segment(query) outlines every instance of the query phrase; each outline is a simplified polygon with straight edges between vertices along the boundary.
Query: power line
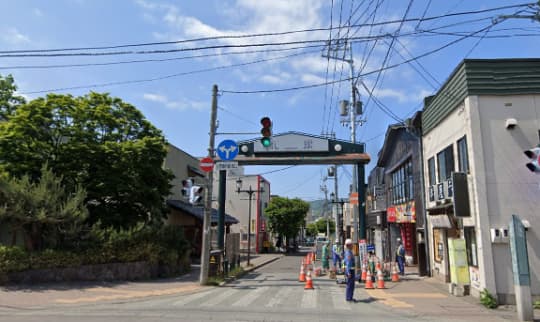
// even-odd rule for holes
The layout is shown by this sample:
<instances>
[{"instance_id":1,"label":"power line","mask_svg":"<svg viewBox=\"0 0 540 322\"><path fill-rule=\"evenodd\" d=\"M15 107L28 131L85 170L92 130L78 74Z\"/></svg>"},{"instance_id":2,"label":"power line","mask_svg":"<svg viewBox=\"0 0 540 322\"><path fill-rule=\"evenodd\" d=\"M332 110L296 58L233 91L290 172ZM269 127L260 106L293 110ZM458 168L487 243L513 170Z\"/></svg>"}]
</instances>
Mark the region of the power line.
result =
<instances>
[{"instance_id":1,"label":"power line","mask_svg":"<svg viewBox=\"0 0 540 322\"><path fill-rule=\"evenodd\" d=\"M34 91L22 92L19 94L37 94L41 93L63 91L77 89L93 88L129 84L138 83L149 82L171 78L181 76L218 70L254 64L269 61L287 58L307 54L311 52L303 52L301 53L297 53L284 56L277 57L265 59L261 59L244 63L234 64L225 66L221 66L196 70L168 75L157 77L145 79L133 80L121 81L97 84L76 86L52 89Z\"/></svg>"},{"instance_id":2,"label":"power line","mask_svg":"<svg viewBox=\"0 0 540 322\"><path fill-rule=\"evenodd\" d=\"M80 67L103 66L139 63L162 62L191 59L213 57L218 56L239 55L276 52L289 51L301 49L318 48L325 46L323 45L308 45L306 46L301 46L286 48L280 48L257 50L235 51L195 55L186 56L170 58L158 59L131 60L123 61L96 63L66 64L46 65L18 65L6 67L7 66L0 66L0 70L27 69L46 69L65 68Z\"/></svg>"},{"instance_id":3,"label":"power line","mask_svg":"<svg viewBox=\"0 0 540 322\"><path fill-rule=\"evenodd\" d=\"M482 32L489 28L491 28L493 24L496 24L500 22L492 22L489 26L473 32L468 35L463 36L444 45L435 49L429 51L407 60L371 71L362 74L358 74L355 78L363 77L380 72L386 70L391 69L421 58L431 55L440 51L474 35ZM253 94L264 93L281 92L313 88L327 85L340 82L349 81L353 78L350 77L348 78L340 79L335 81L301 86L277 89L264 90L242 91L225 90L221 90L222 93L241 94Z\"/></svg>"},{"instance_id":4,"label":"power line","mask_svg":"<svg viewBox=\"0 0 540 322\"><path fill-rule=\"evenodd\" d=\"M75 47L50 49L16 50L0 51L0 54L15 54L32 53L29 55L0 55L0 57L32 57L55 56L59 55L66 56L96 56L103 55L145 53L158 53L175 52L175 49L169 50L141 51L100 52L96 53L78 53L68 54L32 55L38 53L46 53L70 51L93 50L114 49L136 47L163 45L179 44L212 40L221 40L250 38L274 36L281 36L289 34L304 33L310 32L327 31L342 27L332 27L330 28L313 28L281 32L238 35L228 35L190 39L174 41L126 44L107 46L83 47ZM416 18L412 18L404 20L392 20L368 24L355 24L348 27L350 28L357 28L373 26L377 26L407 22L421 22L457 16L477 14L502 10L521 7L533 7L538 3L525 3L523 4L511 5L478 10L473 10L428 17ZM208 46L210 50L216 46ZM231 45L234 47L242 45ZM190 50L186 48L181 50Z\"/></svg>"}]
</instances>

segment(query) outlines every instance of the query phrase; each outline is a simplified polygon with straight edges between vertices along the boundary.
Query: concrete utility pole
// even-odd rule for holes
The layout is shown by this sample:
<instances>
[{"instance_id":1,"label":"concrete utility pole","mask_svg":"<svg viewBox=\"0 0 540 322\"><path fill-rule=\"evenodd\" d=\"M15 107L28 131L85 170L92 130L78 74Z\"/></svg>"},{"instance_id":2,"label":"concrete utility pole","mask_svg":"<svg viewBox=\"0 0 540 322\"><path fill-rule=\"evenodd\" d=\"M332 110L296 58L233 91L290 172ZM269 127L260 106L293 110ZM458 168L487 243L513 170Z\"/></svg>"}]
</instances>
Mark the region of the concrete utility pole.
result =
<instances>
[{"instance_id":1,"label":"concrete utility pole","mask_svg":"<svg viewBox=\"0 0 540 322\"><path fill-rule=\"evenodd\" d=\"M208 280L210 249L210 230L212 202L213 171L209 171L207 175L207 186L204 207L204 215L202 237L203 237L201 254L200 285L206 285ZM208 157L214 158L215 146L216 121L217 119L217 104L218 86L214 84L212 92L211 114L209 138Z\"/></svg>"},{"instance_id":2,"label":"concrete utility pole","mask_svg":"<svg viewBox=\"0 0 540 322\"><path fill-rule=\"evenodd\" d=\"M334 192L335 194L333 202L335 203L336 214L335 218L336 222L335 221L336 231L336 239L338 239L340 243L343 243L342 236L341 226L340 224L343 220L343 219L340 214L337 203L338 199L339 201L338 188L338 168L337 164L335 165L334 166Z\"/></svg>"},{"instance_id":3,"label":"concrete utility pole","mask_svg":"<svg viewBox=\"0 0 540 322\"><path fill-rule=\"evenodd\" d=\"M355 204L353 206L353 233L352 238L355 243L358 242L359 238L366 239L365 229L366 231L365 222L365 211L360 210L358 206L363 207L363 201L365 200L364 177L364 167L362 164L360 171L358 164L353 165L352 186L352 192L358 192L358 197L359 205ZM351 103L348 110L349 120L342 123L349 123L351 131L351 142L356 144L356 126L358 122L361 124L364 121L357 121L358 112L357 114L357 105L358 105L356 84L353 57L352 44L345 42L344 46L344 50L347 51L347 45L349 50L349 59L344 58L327 56L323 55L323 57L335 59L343 61L349 64L350 68L351 90ZM359 213L360 215L360 227L359 224ZM361 182L361 186L359 187L359 182Z\"/></svg>"}]
</instances>

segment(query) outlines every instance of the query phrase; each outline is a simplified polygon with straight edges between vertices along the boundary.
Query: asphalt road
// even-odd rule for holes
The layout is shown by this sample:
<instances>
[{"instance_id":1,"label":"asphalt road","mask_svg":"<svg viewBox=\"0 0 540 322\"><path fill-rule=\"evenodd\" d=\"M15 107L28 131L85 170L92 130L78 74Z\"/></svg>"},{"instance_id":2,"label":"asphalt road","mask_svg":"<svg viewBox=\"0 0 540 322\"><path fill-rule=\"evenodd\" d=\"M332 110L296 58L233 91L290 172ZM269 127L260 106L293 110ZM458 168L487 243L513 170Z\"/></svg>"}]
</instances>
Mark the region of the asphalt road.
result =
<instances>
[{"instance_id":1,"label":"asphalt road","mask_svg":"<svg viewBox=\"0 0 540 322\"><path fill-rule=\"evenodd\" d=\"M417 311L397 306L375 297L361 287L355 294L358 303L345 302L345 287L326 277L314 278L314 290L304 290L305 284L298 281L301 260L301 256L289 255L259 268L245 275L240 279L219 287L207 287L197 290L180 294L149 297L145 298L92 303L55 305L47 308L19 309L5 307L0 310L0 321L17 322L21 321L52 322L75 321L79 322L140 321L146 322L169 321L359 321L395 322L400 321L476 321L475 316L439 316L435 314L421 314Z\"/></svg>"}]
</instances>

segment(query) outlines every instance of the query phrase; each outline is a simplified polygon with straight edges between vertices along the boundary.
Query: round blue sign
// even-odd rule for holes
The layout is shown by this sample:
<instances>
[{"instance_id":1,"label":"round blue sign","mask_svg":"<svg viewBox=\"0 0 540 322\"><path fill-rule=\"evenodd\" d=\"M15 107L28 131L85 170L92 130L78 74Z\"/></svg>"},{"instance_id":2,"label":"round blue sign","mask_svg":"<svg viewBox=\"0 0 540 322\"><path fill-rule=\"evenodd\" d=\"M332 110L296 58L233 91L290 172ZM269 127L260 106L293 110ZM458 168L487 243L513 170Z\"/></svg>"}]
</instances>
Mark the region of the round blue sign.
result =
<instances>
[{"instance_id":1,"label":"round blue sign","mask_svg":"<svg viewBox=\"0 0 540 322\"><path fill-rule=\"evenodd\" d=\"M225 140L220 143L216 149L216 152L219 158L224 161L228 161L233 160L237 156L239 151L238 146L235 141L231 140Z\"/></svg>"}]
</instances>

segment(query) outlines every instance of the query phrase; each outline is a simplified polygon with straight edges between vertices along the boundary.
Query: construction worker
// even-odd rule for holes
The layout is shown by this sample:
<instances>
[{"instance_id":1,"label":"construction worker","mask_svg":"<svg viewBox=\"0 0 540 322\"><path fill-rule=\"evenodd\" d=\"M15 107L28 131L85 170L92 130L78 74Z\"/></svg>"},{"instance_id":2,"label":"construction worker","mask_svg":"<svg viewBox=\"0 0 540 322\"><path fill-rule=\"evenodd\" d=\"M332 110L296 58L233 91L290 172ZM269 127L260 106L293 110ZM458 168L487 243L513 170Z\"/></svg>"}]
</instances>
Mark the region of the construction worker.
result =
<instances>
[{"instance_id":1,"label":"construction worker","mask_svg":"<svg viewBox=\"0 0 540 322\"><path fill-rule=\"evenodd\" d=\"M334 244L332 248L333 265L334 269L338 272L341 272L341 263L343 254L343 250L340 244L339 239L336 239Z\"/></svg>"},{"instance_id":2,"label":"construction worker","mask_svg":"<svg viewBox=\"0 0 540 322\"><path fill-rule=\"evenodd\" d=\"M329 241L327 241L323 243L321 255L322 267L323 272L327 272L329 268L329 262L328 247Z\"/></svg>"},{"instance_id":3,"label":"construction worker","mask_svg":"<svg viewBox=\"0 0 540 322\"><path fill-rule=\"evenodd\" d=\"M405 261L405 250L402 242L400 238L397 239L398 245L398 246L396 250L396 261L398 264L399 270L399 274L403 276L404 275L405 275L404 271Z\"/></svg>"},{"instance_id":4,"label":"construction worker","mask_svg":"<svg viewBox=\"0 0 540 322\"><path fill-rule=\"evenodd\" d=\"M347 279L346 292L346 301L351 301L355 302L353 297L354 293L355 281L355 260L354 255L352 251L353 243L351 239L346 239L345 243L344 262L346 267L344 272Z\"/></svg>"}]
</instances>

